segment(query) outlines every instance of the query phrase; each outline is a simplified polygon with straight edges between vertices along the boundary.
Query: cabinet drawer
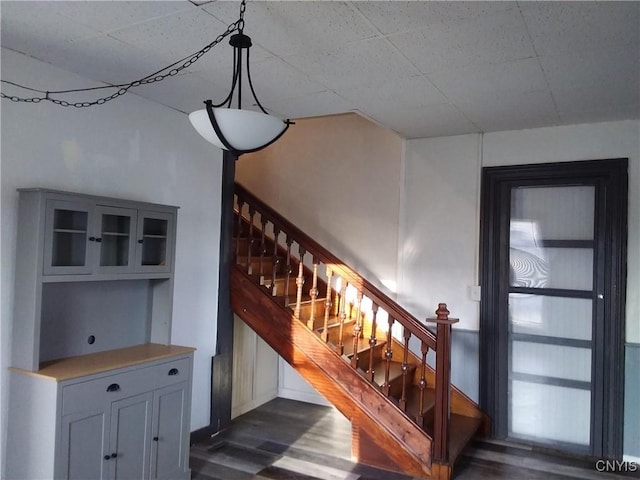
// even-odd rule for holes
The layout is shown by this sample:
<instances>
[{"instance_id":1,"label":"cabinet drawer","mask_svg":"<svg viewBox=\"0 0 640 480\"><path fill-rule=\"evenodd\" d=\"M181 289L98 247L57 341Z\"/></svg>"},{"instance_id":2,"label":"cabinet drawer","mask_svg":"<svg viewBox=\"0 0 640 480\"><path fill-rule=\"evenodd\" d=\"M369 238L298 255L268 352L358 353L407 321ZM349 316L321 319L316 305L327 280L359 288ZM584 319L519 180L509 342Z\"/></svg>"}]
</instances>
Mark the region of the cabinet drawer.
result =
<instances>
[{"instance_id":1,"label":"cabinet drawer","mask_svg":"<svg viewBox=\"0 0 640 480\"><path fill-rule=\"evenodd\" d=\"M160 388L184 381L189 380L190 370L190 358L183 358L181 359L177 359L173 361L164 363L155 367L156 373L156 387Z\"/></svg>"},{"instance_id":2,"label":"cabinet drawer","mask_svg":"<svg viewBox=\"0 0 640 480\"><path fill-rule=\"evenodd\" d=\"M80 412L92 408L97 404L102 404L148 391L154 390L154 367L148 367L129 372L111 375L63 387L62 400L62 415Z\"/></svg>"}]
</instances>

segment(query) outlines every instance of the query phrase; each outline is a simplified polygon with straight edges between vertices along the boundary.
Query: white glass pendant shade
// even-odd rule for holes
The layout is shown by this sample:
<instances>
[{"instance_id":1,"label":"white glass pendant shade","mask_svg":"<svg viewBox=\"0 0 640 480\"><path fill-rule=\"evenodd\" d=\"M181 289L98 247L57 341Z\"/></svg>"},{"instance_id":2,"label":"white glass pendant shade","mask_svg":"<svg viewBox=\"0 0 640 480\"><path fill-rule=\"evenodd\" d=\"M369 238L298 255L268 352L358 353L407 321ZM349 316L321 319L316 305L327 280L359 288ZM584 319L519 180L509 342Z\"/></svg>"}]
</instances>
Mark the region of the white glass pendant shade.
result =
<instances>
[{"instance_id":1,"label":"white glass pendant shade","mask_svg":"<svg viewBox=\"0 0 640 480\"><path fill-rule=\"evenodd\" d=\"M227 142L237 151L252 151L270 143L282 133L287 127L287 123L276 117L256 111L228 108L213 108L213 112L221 132ZM189 113L189 120L198 133L209 142L222 149L228 149L218 137L209 118L207 110L203 109Z\"/></svg>"}]
</instances>

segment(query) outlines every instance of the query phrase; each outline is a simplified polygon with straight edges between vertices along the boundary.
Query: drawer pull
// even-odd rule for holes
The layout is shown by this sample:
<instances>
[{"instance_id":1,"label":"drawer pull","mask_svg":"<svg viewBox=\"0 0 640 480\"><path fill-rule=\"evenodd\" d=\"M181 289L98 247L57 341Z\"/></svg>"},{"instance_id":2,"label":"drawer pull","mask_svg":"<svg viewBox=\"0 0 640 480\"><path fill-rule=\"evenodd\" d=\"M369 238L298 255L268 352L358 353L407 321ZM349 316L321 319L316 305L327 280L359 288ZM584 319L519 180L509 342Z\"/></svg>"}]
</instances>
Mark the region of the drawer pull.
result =
<instances>
[{"instance_id":1,"label":"drawer pull","mask_svg":"<svg viewBox=\"0 0 640 480\"><path fill-rule=\"evenodd\" d=\"M109 385L106 390L108 392L116 392L120 390L120 386L116 383L112 383L114 384Z\"/></svg>"},{"instance_id":2,"label":"drawer pull","mask_svg":"<svg viewBox=\"0 0 640 480\"><path fill-rule=\"evenodd\" d=\"M177 368L171 368L168 373L169 376L173 376L178 375L179 371Z\"/></svg>"}]
</instances>

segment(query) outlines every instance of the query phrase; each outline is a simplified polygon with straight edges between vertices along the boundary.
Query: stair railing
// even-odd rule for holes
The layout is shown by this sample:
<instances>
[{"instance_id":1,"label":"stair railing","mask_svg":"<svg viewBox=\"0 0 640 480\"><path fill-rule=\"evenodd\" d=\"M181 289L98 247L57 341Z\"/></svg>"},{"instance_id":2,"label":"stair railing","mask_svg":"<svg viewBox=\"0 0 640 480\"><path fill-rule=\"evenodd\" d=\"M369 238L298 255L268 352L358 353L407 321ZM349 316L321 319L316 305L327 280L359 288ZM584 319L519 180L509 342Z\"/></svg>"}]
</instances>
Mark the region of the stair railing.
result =
<instances>
[{"instance_id":1,"label":"stair railing","mask_svg":"<svg viewBox=\"0 0 640 480\"><path fill-rule=\"evenodd\" d=\"M427 355L430 349L436 354L434 411L433 422L433 460L446 462L450 411L450 360L451 326L458 319L449 319L446 304L440 304L435 318L426 320L437 323L437 336L428 330L424 325L387 295L242 186L236 183L234 208L236 213L234 263L285 307L291 308L296 318L318 333L321 339L332 346L339 355L350 353L350 365L372 383L379 385L379 390L391 400L392 394L399 399L395 404L407 414L407 394L410 383L408 363L410 339L414 338L420 342L421 363L417 370L419 377L418 415L410 419L425 428L427 420L424 416L428 374ZM400 391L392 392L390 377L394 351L392 344L395 337L402 343L402 381ZM374 372L374 350L381 338L387 343L382 353L385 360L384 373ZM353 345L344 345L344 328L352 328ZM330 319L337 317L339 321L337 336L330 333ZM362 362L358 353L362 346L371 347L371 353ZM364 332L364 318L370 319L370 331Z\"/></svg>"}]
</instances>

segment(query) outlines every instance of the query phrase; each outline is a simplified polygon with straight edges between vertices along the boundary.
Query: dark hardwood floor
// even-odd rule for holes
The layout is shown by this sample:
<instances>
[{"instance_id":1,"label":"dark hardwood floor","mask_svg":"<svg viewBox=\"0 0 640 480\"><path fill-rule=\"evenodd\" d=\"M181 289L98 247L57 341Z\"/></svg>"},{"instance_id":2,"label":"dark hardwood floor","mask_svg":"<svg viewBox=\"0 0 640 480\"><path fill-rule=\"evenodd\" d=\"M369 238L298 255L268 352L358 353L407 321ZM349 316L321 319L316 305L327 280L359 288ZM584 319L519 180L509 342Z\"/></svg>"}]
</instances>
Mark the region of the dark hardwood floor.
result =
<instances>
[{"instance_id":1,"label":"dark hardwood floor","mask_svg":"<svg viewBox=\"0 0 640 480\"><path fill-rule=\"evenodd\" d=\"M228 429L206 441L192 446L190 461L192 480L411 480L409 477L350 462L350 423L338 412L332 408L278 398L235 419ZM617 479L640 478L638 472L623 475L597 472L594 460L551 455L528 448L487 441L477 441L468 447L454 471L454 480L482 480L497 479L520 480Z\"/></svg>"}]
</instances>

